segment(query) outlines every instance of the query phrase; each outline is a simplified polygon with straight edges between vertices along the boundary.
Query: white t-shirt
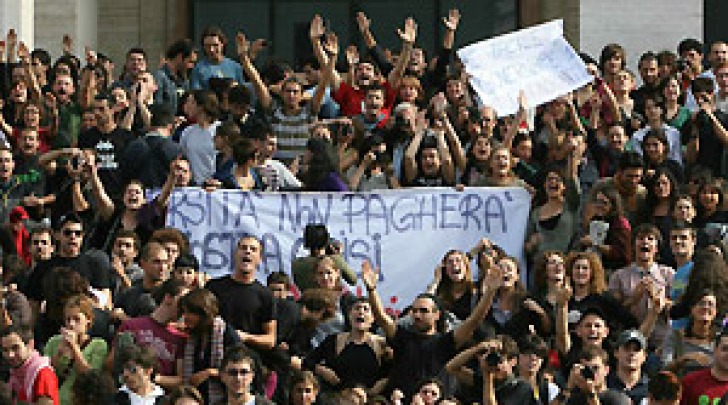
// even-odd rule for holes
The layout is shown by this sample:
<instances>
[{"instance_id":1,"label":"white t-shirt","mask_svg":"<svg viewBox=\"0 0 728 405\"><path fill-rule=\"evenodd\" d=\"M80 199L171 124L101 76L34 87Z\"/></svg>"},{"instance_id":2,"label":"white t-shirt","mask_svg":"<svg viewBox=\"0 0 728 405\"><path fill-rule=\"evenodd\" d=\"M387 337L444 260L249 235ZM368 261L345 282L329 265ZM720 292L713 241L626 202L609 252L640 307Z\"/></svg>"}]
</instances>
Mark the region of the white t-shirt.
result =
<instances>
[{"instance_id":1,"label":"white t-shirt","mask_svg":"<svg viewBox=\"0 0 728 405\"><path fill-rule=\"evenodd\" d=\"M677 129L666 124L663 124L662 128L665 132L670 149L668 157L671 159L676 161L682 165L683 164L682 153L682 149L680 133ZM634 133L630 141L630 146L633 151L637 152L641 155L643 154L642 147L642 141L644 137L651 128L648 126L642 128Z\"/></svg>"}]
</instances>

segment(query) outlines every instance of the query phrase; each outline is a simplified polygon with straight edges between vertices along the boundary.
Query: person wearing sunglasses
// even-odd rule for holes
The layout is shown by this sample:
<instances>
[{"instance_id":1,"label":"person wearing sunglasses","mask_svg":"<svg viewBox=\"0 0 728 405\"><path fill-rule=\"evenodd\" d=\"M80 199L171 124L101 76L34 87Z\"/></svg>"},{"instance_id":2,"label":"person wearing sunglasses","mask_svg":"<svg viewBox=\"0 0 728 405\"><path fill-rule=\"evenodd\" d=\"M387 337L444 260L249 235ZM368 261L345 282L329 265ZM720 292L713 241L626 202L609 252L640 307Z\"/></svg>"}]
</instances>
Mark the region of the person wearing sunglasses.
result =
<instances>
[{"instance_id":1,"label":"person wearing sunglasses","mask_svg":"<svg viewBox=\"0 0 728 405\"><path fill-rule=\"evenodd\" d=\"M42 302L46 298L42 295L44 279L57 267L70 267L89 283L94 294L98 299L98 307L103 308L112 305L111 296L110 263L107 256L97 251L84 249L85 231L85 226L81 218L75 213L68 213L60 218L56 226L55 238L57 242L56 251L49 260L40 261L33 271L23 292L29 299L38 303Z\"/></svg>"},{"instance_id":2,"label":"person wearing sunglasses","mask_svg":"<svg viewBox=\"0 0 728 405\"><path fill-rule=\"evenodd\" d=\"M246 405L250 404L259 405L268 405L273 403L263 396L254 394L252 387L255 377L256 363L249 351L242 346L234 346L225 352L220 368L220 378L225 388L225 400L218 402L219 405Z\"/></svg>"}]
</instances>

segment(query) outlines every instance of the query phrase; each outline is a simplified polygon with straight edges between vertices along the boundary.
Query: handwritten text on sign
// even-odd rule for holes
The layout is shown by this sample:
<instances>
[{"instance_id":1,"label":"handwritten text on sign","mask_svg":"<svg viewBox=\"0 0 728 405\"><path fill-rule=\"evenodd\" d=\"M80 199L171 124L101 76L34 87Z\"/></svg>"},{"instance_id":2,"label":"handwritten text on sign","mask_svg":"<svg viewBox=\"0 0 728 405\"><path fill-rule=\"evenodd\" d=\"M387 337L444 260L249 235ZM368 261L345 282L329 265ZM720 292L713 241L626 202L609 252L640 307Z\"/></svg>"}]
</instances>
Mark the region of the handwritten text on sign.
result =
<instances>
[{"instance_id":1,"label":"handwritten text on sign","mask_svg":"<svg viewBox=\"0 0 728 405\"><path fill-rule=\"evenodd\" d=\"M308 223L324 223L331 235L344 245L343 255L353 268L358 268L363 259L382 269L382 292L406 301L420 292L431 279L433 269L449 249L470 249L481 237L488 237L511 254L520 257L522 252L525 229L530 206L530 196L522 188L474 188L459 192L449 189L389 190L378 193L264 193L223 190L211 193L191 188L175 191L170 200L167 225L181 230L189 236L193 253L200 259L202 269L214 277L231 273L236 243L241 236L254 234L264 242L263 278L272 271L290 271L291 260L303 254L303 230Z\"/></svg>"},{"instance_id":2,"label":"handwritten text on sign","mask_svg":"<svg viewBox=\"0 0 728 405\"><path fill-rule=\"evenodd\" d=\"M586 66L563 36L563 20L557 20L476 43L461 49L457 52L471 78L470 81L483 103L494 108L499 115L507 115L515 113L518 108L517 98L520 90L524 90L531 106L536 106L552 100L584 85L594 79L586 72Z\"/></svg>"}]
</instances>

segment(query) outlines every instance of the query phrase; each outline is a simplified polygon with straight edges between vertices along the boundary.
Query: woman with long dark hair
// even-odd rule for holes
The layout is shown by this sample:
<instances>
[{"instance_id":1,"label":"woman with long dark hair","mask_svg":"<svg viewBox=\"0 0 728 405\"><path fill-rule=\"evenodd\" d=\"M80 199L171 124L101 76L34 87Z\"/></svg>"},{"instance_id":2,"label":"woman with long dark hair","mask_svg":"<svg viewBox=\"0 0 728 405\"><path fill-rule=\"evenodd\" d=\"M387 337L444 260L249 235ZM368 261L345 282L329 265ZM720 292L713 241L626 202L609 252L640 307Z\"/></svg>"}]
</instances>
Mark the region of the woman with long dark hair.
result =
<instances>
[{"instance_id":1,"label":"woman with long dark hair","mask_svg":"<svg viewBox=\"0 0 728 405\"><path fill-rule=\"evenodd\" d=\"M192 291L180 298L178 305L187 331L189 335L184 351L184 358L178 365L178 374L182 376L186 382L195 387L202 393L206 403L212 403L222 399L225 391L219 380L219 371L226 349L241 344L241 340L236 331L219 316L218 299L207 289L198 289Z\"/></svg>"},{"instance_id":2,"label":"woman with long dark hair","mask_svg":"<svg viewBox=\"0 0 728 405\"><path fill-rule=\"evenodd\" d=\"M306 191L348 191L348 187L342 178L337 154L330 142L320 138L311 138L307 141L306 150L302 162L306 169L302 177Z\"/></svg>"},{"instance_id":3,"label":"woman with long dark hair","mask_svg":"<svg viewBox=\"0 0 728 405\"><path fill-rule=\"evenodd\" d=\"M618 192L612 187L594 188L591 215L584 223L584 235L579 242L583 249L588 249L600 254L604 268L611 270L619 269L627 265L631 260L631 238L632 228L624 213L622 199ZM592 221L602 221L609 226L603 241L595 241L589 233Z\"/></svg>"},{"instance_id":4,"label":"woman with long dark hair","mask_svg":"<svg viewBox=\"0 0 728 405\"><path fill-rule=\"evenodd\" d=\"M663 167L655 170L654 175L646 179L645 184L647 191L647 195L644 203L638 212L637 217L637 224L648 223L654 224L660 230L663 240L669 240L669 233L674 221L671 211L677 201L679 184L669 169ZM665 243L660 246L659 253L661 259L666 263L673 263L671 251L669 244Z\"/></svg>"},{"instance_id":5,"label":"woman with long dark hair","mask_svg":"<svg viewBox=\"0 0 728 405\"><path fill-rule=\"evenodd\" d=\"M569 250L575 236L578 232L579 214L579 209L581 198L575 167L570 164L566 174L554 166L544 171L542 193L536 194L541 199L535 203L528 220L525 248L532 258L538 258L543 251L554 250L565 252Z\"/></svg>"},{"instance_id":6,"label":"woman with long dark hair","mask_svg":"<svg viewBox=\"0 0 728 405\"><path fill-rule=\"evenodd\" d=\"M490 158L493 147L492 144L492 139L488 134L482 133L476 133L473 138L471 143L468 148L466 154L466 164L460 178L460 183L469 186L482 182L487 175L489 168Z\"/></svg>"},{"instance_id":7,"label":"woman with long dark hair","mask_svg":"<svg viewBox=\"0 0 728 405\"><path fill-rule=\"evenodd\" d=\"M465 253L457 250L450 250L445 255L436 268L434 279L428 288L428 292L434 294L441 300L444 309L452 313L460 320L466 319L470 314L475 301L473 297L477 296L469 261Z\"/></svg>"},{"instance_id":8,"label":"woman with long dark hair","mask_svg":"<svg viewBox=\"0 0 728 405\"><path fill-rule=\"evenodd\" d=\"M684 182L684 172L680 163L670 158L670 144L665 132L662 128L650 129L644 136L642 140L641 145L643 152L643 157L645 165L645 169L646 179L654 176L657 170L662 169L670 172L679 183Z\"/></svg>"},{"instance_id":9,"label":"woman with long dark hair","mask_svg":"<svg viewBox=\"0 0 728 405\"><path fill-rule=\"evenodd\" d=\"M514 257L505 256L500 258L496 265L501 276L500 285L484 323L486 336L505 334L514 337L522 336L530 331L533 326L538 334L547 334L551 327L550 316L534 299L530 298L521 280L518 261Z\"/></svg>"},{"instance_id":10,"label":"woman with long dark hair","mask_svg":"<svg viewBox=\"0 0 728 405\"><path fill-rule=\"evenodd\" d=\"M721 180L714 179L707 181L698 188L697 203L697 215L694 223L698 231L698 245L703 246L714 243L721 239L726 224L728 224L728 211L724 211L724 204L725 198Z\"/></svg>"},{"instance_id":11,"label":"woman with long dark hair","mask_svg":"<svg viewBox=\"0 0 728 405\"><path fill-rule=\"evenodd\" d=\"M709 366L712 362L712 358L714 346L714 336L721 326L717 321L718 315L724 313L718 306L717 294L713 290L705 289L692 296L692 302L684 303L689 306L690 314L688 318L688 326L683 330L674 330L672 334L668 336L663 345L661 353L661 357L664 364L668 364L668 368L680 375L684 375L686 371Z\"/></svg>"}]
</instances>

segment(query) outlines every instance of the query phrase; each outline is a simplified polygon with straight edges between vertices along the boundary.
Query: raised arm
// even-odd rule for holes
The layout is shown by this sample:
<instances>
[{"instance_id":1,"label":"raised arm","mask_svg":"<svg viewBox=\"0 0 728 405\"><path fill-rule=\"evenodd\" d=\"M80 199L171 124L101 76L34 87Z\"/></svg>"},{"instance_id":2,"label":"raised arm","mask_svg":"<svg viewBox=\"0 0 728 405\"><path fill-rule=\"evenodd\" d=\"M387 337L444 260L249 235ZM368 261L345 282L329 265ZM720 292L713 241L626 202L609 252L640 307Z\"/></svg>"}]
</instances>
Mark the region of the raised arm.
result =
<instances>
[{"instance_id":1,"label":"raised arm","mask_svg":"<svg viewBox=\"0 0 728 405\"><path fill-rule=\"evenodd\" d=\"M414 134L413 138L405 151L403 160L404 168L404 179L407 184L413 181L417 174L418 163L416 159L418 151L424 135L426 122L424 116L419 112L416 118L411 124L414 128Z\"/></svg>"},{"instance_id":2,"label":"raised arm","mask_svg":"<svg viewBox=\"0 0 728 405\"><path fill-rule=\"evenodd\" d=\"M24 42L21 41L18 46L17 54L24 71L25 77L27 78L27 82L30 98L34 101L39 101L41 97L41 90L36 76L32 68L30 55L30 51Z\"/></svg>"},{"instance_id":3,"label":"raised arm","mask_svg":"<svg viewBox=\"0 0 728 405\"><path fill-rule=\"evenodd\" d=\"M328 58L326 55L322 45L321 40L326 33L322 18L320 15L316 14L313 18L310 25L309 32L309 36L311 41L314 54L321 67L325 66L328 62Z\"/></svg>"},{"instance_id":4,"label":"raised arm","mask_svg":"<svg viewBox=\"0 0 728 405\"><path fill-rule=\"evenodd\" d=\"M417 36L417 25L414 19L410 17L405 20L404 30L397 29L397 33L402 41L402 49L394 69L389 74L387 79L392 89L397 87L406 67L409 62L412 49Z\"/></svg>"},{"instance_id":5,"label":"raised arm","mask_svg":"<svg viewBox=\"0 0 728 405\"><path fill-rule=\"evenodd\" d=\"M442 174L444 179L447 183L454 184L455 180L455 169L448 145L448 144L445 138L445 131L442 127L435 129L435 137L437 141L438 153L440 157Z\"/></svg>"},{"instance_id":6,"label":"raised arm","mask_svg":"<svg viewBox=\"0 0 728 405\"><path fill-rule=\"evenodd\" d=\"M450 9L448 13L448 17L443 17L443 22L446 29L443 40L443 48L450 50L452 49L454 45L455 33L457 29L461 17L458 9Z\"/></svg>"},{"instance_id":7,"label":"raised arm","mask_svg":"<svg viewBox=\"0 0 728 405\"><path fill-rule=\"evenodd\" d=\"M6 39L7 61L8 63L12 64L17 62L17 56L16 52L17 48L18 40L17 34L14 28L9 28Z\"/></svg>"},{"instance_id":8,"label":"raised arm","mask_svg":"<svg viewBox=\"0 0 728 405\"><path fill-rule=\"evenodd\" d=\"M253 84L259 101L262 107L266 110L270 108L272 100L270 93L252 62L249 55L250 44L243 33L238 32L236 36L237 52L246 75Z\"/></svg>"},{"instance_id":9,"label":"raised arm","mask_svg":"<svg viewBox=\"0 0 728 405\"><path fill-rule=\"evenodd\" d=\"M364 261L362 264L362 279L367 289L369 301L376 320L379 325L383 330L387 339L393 338L397 329L396 323L386 312L379 296L376 290L376 286L378 281L379 273L374 271L368 261Z\"/></svg>"},{"instance_id":10,"label":"raised arm","mask_svg":"<svg viewBox=\"0 0 728 405\"><path fill-rule=\"evenodd\" d=\"M454 331L454 339L456 347L460 348L471 339L473 334L476 329L484 320L491 307L497 292L502 285L503 279L503 272L499 266L495 266L489 270L483 281L482 292L482 296L476 306L471 313Z\"/></svg>"},{"instance_id":11,"label":"raised arm","mask_svg":"<svg viewBox=\"0 0 728 405\"><path fill-rule=\"evenodd\" d=\"M112 199L109 197L99 176L97 166L95 161L92 159L87 162L86 169L90 173L92 188L92 193L96 202L96 206L101 217L104 221L108 221L112 216L115 209L115 205Z\"/></svg>"},{"instance_id":12,"label":"raised arm","mask_svg":"<svg viewBox=\"0 0 728 405\"><path fill-rule=\"evenodd\" d=\"M582 134L585 134L585 129L581 121L579 114L575 105L572 98L568 98L567 104L568 106L570 119L575 130Z\"/></svg>"},{"instance_id":13,"label":"raised arm","mask_svg":"<svg viewBox=\"0 0 728 405\"><path fill-rule=\"evenodd\" d=\"M623 118L622 115L622 111L616 98L613 92L609 86L605 84L602 84L602 88L604 92L604 98L606 99L606 103L605 103L613 115L615 122L621 122Z\"/></svg>"},{"instance_id":14,"label":"raised arm","mask_svg":"<svg viewBox=\"0 0 728 405\"><path fill-rule=\"evenodd\" d=\"M318 14L314 16L311 22L309 34L314 52L314 54L323 70L321 75L328 74L328 82L331 86L332 92L336 91L340 86L342 79L335 67L335 59L332 65L321 41L322 38L326 33L322 17Z\"/></svg>"},{"instance_id":15,"label":"raised arm","mask_svg":"<svg viewBox=\"0 0 728 405\"><path fill-rule=\"evenodd\" d=\"M441 117L444 127L445 134L448 141L448 145L450 145L451 155L457 169L462 173L465 169L467 161L466 155L459 138L447 114L443 113Z\"/></svg>"},{"instance_id":16,"label":"raised arm","mask_svg":"<svg viewBox=\"0 0 728 405\"><path fill-rule=\"evenodd\" d=\"M570 287L568 286L559 287L556 304L556 310L555 347L560 353L565 354L569 352L571 348L571 339L568 326L568 303L571 297L572 292Z\"/></svg>"},{"instance_id":17,"label":"raised arm","mask_svg":"<svg viewBox=\"0 0 728 405\"><path fill-rule=\"evenodd\" d=\"M335 65L339 52L338 37L331 31L326 38L326 43L324 44L324 48L328 62L321 75L320 74L319 82L314 93L311 103L313 112L317 115L320 109L326 89L328 86L331 79L332 72L335 72Z\"/></svg>"},{"instance_id":18,"label":"raised arm","mask_svg":"<svg viewBox=\"0 0 728 405\"><path fill-rule=\"evenodd\" d=\"M374 63L379 67L382 74L387 74L392 71L394 67L387 59L381 47L377 43L371 29L371 22L363 12L358 12L356 16L357 24L360 32L364 40L369 55Z\"/></svg>"},{"instance_id":19,"label":"raised arm","mask_svg":"<svg viewBox=\"0 0 728 405\"><path fill-rule=\"evenodd\" d=\"M527 115L528 103L524 90L520 90L518 97L518 103L519 107L514 119L514 124L509 126L508 130L505 134L503 140L503 145L510 150L512 149L513 140L518 132L519 127L521 122L525 121L527 119Z\"/></svg>"},{"instance_id":20,"label":"raised arm","mask_svg":"<svg viewBox=\"0 0 728 405\"><path fill-rule=\"evenodd\" d=\"M375 156L373 152L369 152L364 155L361 162L349 179L349 185L351 190L358 190L361 180L370 164L375 160Z\"/></svg>"}]
</instances>

